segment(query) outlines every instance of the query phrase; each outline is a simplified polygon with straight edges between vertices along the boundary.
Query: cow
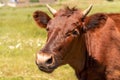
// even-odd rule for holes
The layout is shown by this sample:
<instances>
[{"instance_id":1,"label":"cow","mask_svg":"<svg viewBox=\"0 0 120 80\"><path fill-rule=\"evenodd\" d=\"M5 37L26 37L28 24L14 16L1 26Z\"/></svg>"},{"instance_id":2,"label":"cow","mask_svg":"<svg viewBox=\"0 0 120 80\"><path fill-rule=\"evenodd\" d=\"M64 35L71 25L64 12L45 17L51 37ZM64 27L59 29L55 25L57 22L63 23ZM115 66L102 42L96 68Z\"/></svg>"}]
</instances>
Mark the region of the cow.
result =
<instances>
[{"instance_id":1,"label":"cow","mask_svg":"<svg viewBox=\"0 0 120 80\"><path fill-rule=\"evenodd\" d=\"M47 33L47 40L45 45L36 55L36 60L35 60L37 65L40 70L49 73L53 72L57 67L58 67L65 64L69 64L75 71L76 77L77 75L78 80L120 80L120 13L96 13L89 16L87 16L91 9L92 9L92 5L90 5L87 9L83 11L79 9L66 7L57 11L48 5L47 6L47 7L54 17L52 18L44 12L38 10L33 13L33 18L38 25L40 27L46 29Z\"/></svg>"}]
</instances>

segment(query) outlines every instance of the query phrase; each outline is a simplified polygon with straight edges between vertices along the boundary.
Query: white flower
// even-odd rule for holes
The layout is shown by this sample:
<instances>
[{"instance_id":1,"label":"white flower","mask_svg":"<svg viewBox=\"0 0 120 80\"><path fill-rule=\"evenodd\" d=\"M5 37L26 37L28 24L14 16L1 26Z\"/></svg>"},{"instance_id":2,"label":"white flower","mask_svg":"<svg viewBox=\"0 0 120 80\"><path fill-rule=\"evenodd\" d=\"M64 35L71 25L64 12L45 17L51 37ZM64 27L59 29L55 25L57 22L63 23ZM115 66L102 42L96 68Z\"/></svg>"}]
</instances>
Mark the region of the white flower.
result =
<instances>
[{"instance_id":1,"label":"white flower","mask_svg":"<svg viewBox=\"0 0 120 80\"><path fill-rule=\"evenodd\" d=\"M42 45L40 44L39 42L37 45L38 47Z\"/></svg>"},{"instance_id":2,"label":"white flower","mask_svg":"<svg viewBox=\"0 0 120 80\"><path fill-rule=\"evenodd\" d=\"M19 48L21 45L21 43L19 43L14 47Z\"/></svg>"},{"instance_id":3,"label":"white flower","mask_svg":"<svg viewBox=\"0 0 120 80\"><path fill-rule=\"evenodd\" d=\"M36 43L38 47L41 46L41 43L40 39L37 39Z\"/></svg>"},{"instance_id":4,"label":"white flower","mask_svg":"<svg viewBox=\"0 0 120 80\"><path fill-rule=\"evenodd\" d=\"M13 46L8 46L10 50L11 49L15 49L15 47Z\"/></svg>"}]
</instances>

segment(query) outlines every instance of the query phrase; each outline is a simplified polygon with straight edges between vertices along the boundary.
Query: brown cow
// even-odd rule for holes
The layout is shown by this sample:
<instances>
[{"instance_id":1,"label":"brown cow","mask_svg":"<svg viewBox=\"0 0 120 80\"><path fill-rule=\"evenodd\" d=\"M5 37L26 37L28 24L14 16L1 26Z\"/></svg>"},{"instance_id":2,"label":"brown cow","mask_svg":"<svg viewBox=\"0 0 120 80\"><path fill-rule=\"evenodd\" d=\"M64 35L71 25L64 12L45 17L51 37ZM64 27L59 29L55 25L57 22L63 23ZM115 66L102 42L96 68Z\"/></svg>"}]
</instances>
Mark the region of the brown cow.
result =
<instances>
[{"instance_id":1,"label":"brown cow","mask_svg":"<svg viewBox=\"0 0 120 80\"><path fill-rule=\"evenodd\" d=\"M70 9L70 8L61 9L57 11L53 9L49 6L47 4L48 9L50 10L54 17L52 20L46 13L45 13L41 11L36 11L34 12L33 17L37 24L41 27L46 29L48 34L47 41L45 45L37 54L36 59L36 63L38 66L40 70L50 73L51 72L59 66L61 65L68 64L75 70L76 76L77 76L79 80L120 80L120 31L119 33L120 25L120 14L108 14L100 13L94 14L88 17L86 17L90 10L91 10L92 6L90 6L87 10L83 11L80 10L75 8Z\"/></svg>"}]
</instances>

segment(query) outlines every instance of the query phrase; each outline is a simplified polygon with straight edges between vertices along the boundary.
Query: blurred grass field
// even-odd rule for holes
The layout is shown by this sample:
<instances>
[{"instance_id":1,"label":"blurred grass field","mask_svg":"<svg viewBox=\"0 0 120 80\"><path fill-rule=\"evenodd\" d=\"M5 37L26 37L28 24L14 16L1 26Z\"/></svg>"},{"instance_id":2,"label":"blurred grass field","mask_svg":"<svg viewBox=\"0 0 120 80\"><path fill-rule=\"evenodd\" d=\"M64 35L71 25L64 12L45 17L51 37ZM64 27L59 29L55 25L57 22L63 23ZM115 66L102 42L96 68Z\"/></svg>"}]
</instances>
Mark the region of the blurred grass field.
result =
<instances>
[{"instance_id":1,"label":"blurred grass field","mask_svg":"<svg viewBox=\"0 0 120 80\"><path fill-rule=\"evenodd\" d=\"M37 26L33 20L32 15L32 13L36 10L40 10L44 11L50 15L51 16L52 16L44 5L38 5L40 6L28 7L20 7L14 8L6 7L0 8L0 80L77 80L76 76L75 78L74 70L68 65L67 65L60 67L50 74L47 74L38 70L37 66L35 64L35 56L37 51L39 51L42 46L44 46L46 38L46 33L44 29L41 29L38 27ZM98 12L105 12L109 13L120 12L120 1L118 0L113 1L115 2L108 2L104 0L97 0L99 1L92 0L88 1L82 0L60 0L62 1L56 4L52 4L51 6L56 9L62 8L65 6L63 5L68 5L71 7L75 6L84 10L86 8L92 3L94 4L94 6L90 14L92 14Z\"/></svg>"}]
</instances>

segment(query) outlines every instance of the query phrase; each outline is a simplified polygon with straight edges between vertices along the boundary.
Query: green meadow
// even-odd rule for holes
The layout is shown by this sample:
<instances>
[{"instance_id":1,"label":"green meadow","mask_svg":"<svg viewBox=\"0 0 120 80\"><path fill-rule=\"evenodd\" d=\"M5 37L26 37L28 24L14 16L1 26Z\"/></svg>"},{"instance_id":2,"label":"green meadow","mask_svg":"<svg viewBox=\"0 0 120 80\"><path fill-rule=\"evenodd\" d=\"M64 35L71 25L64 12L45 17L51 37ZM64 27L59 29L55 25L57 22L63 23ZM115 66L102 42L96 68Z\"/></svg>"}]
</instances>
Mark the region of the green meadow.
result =
<instances>
[{"instance_id":1,"label":"green meadow","mask_svg":"<svg viewBox=\"0 0 120 80\"><path fill-rule=\"evenodd\" d=\"M38 6L22 7L11 8L9 7L4 7L0 8L0 80L77 80L77 77L76 79L74 71L69 65L65 65L60 67L56 69L53 73L49 74L39 71L35 63L35 56L37 52L38 51L44 46L46 39L46 32L45 30L38 27L35 23L32 17L33 12L37 10L41 10L47 13L52 17L52 16L44 5L36 5ZM68 5L71 7L77 6L75 7L80 8L83 10L86 9L89 5L89 4L93 3L93 8L90 14L101 12L111 13L120 12L120 1L118 0L114 0L114 2L108 2L104 0L99 0L97 1L93 0L88 1L82 0L60 0L59 3L53 4L50 5L57 10L64 7L64 6Z\"/></svg>"}]
</instances>

